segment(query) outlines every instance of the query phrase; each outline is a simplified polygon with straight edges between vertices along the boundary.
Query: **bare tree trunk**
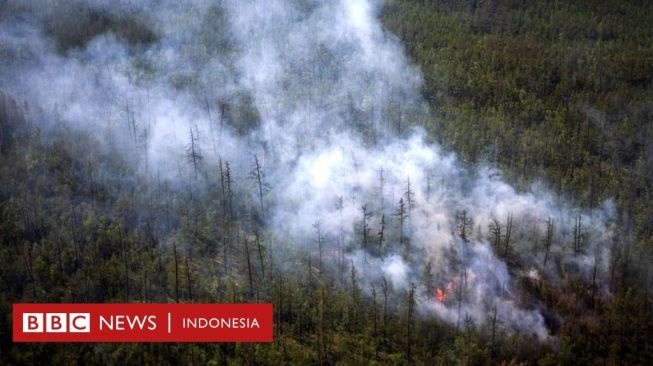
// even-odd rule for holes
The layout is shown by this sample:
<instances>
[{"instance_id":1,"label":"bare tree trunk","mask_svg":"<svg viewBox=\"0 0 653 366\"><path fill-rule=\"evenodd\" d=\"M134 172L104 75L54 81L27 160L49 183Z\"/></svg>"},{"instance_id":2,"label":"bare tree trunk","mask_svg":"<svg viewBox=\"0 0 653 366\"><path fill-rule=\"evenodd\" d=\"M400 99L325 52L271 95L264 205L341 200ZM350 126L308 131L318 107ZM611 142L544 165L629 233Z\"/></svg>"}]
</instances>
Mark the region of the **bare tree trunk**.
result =
<instances>
[{"instance_id":1,"label":"bare tree trunk","mask_svg":"<svg viewBox=\"0 0 653 366\"><path fill-rule=\"evenodd\" d=\"M509 252L511 235L513 222L513 217L512 213L510 213L507 222L506 229L504 253L504 256L507 256Z\"/></svg>"},{"instance_id":2,"label":"bare tree trunk","mask_svg":"<svg viewBox=\"0 0 653 366\"><path fill-rule=\"evenodd\" d=\"M250 255L249 246L245 237L243 240L243 242L245 250L247 266L249 282L250 295L250 299L251 301L254 297L254 292L253 279L252 272Z\"/></svg>"},{"instance_id":3,"label":"bare tree trunk","mask_svg":"<svg viewBox=\"0 0 653 366\"><path fill-rule=\"evenodd\" d=\"M252 170L251 175L255 180L257 185L258 191L258 195L261 215L263 215L264 210L263 199L263 191L264 185L263 178L263 174L260 163L258 159L257 155L254 155L255 163L254 161L254 166Z\"/></svg>"},{"instance_id":4,"label":"bare tree trunk","mask_svg":"<svg viewBox=\"0 0 653 366\"><path fill-rule=\"evenodd\" d=\"M255 230L255 235L257 246L260 264L261 274L261 279L264 280L265 278L265 270L262 247L258 230Z\"/></svg>"},{"instance_id":5,"label":"bare tree trunk","mask_svg":"<svg viewBox=\"0 0 653 366\"><path fill-rule=\"evenodd\" d=\"M387 314L388 316L387 310L388 310L387 306L388 300L388 286L387 281L384 277L383 279L382 286L383 298L384 296L383 305L383 318L382 337L384 344L386 341L387 319Z\"/></svg>"},{"instance_id":6,"label":"bare tree trunk","mask_svg":"<svg viewBox=\"0 0 653 366\"><path fill-rule=\"evenodd\" d=\"M363 216L363 225L362 229L364 258L367 263L367 250L369 235L370 233L369 222L368 222L371 216L371 212L368 209L367 204L363 204L361 208Z\"/></svg>"},{"instance_id":7,"label":"bare tree trunk","mask_svg":"<svg viewBox=\"0 0 653 366\"><path fill-rule=\"evenodd\" d=\"M545 243L545 255L543 264L545 267L548 260L548 259L553 238L553 227L554 229L553 219L549 217L549 218L547 222L547 227Z\"/></svg>"},{"instance_id":8,"label":"bare tree trunk","mask_svg":"<svg viewBox=\"0 0 653 366\"><path fill-rule=\"evenodd\" d=\"M173 254L175 270L175 298L177 303L179 303L179 283L178 262L178 258L177 253L176 244L173 240Z\"/></svg>"}]
</instances>

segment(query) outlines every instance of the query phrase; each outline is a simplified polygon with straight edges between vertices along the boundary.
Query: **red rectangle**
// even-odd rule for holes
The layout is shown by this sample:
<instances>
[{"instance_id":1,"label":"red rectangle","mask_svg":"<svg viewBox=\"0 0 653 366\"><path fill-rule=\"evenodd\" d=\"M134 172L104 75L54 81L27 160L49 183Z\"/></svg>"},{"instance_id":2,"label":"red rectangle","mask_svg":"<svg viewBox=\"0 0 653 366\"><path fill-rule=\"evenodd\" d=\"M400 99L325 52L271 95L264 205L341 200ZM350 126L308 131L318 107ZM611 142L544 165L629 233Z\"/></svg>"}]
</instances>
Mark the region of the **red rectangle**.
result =
<instances>
[{"instance_id":1,"label":"red rectangle","mask_svg":"<svg viewBox=\"0 0 653 366\"><path fill-rule=\"evenodd\" d=\"M13 342L271 342L273 338L273 304L151 304L126 303L122 304L13 304Z\"/></svg>"}]
</instances>

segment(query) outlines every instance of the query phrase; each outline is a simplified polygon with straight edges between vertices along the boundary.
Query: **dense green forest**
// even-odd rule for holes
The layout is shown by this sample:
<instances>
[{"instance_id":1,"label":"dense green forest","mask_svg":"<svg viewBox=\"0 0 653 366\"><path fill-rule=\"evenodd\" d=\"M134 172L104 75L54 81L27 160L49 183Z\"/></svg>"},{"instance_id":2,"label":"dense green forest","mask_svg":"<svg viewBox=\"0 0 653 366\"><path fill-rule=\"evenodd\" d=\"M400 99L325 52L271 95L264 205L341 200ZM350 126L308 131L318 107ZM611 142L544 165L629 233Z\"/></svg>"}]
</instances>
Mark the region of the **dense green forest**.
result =
<instances>
[{"instance_id":1,"label":"dense green forest","mask_svg":"<svg viewBox=\"0 0 653 366\"><path fill-rule=\"evenodd\" d=\"M498 167L510 183L523 190L540 180L569 202L590 210L611 199L617 208L606 292L572 271L535 281L518 276L515 286L522 302L542 305L552 337L544 342L532 334L500 328L495 311L482 326L469 320L453 325L438 318L416 314L417 291L426 288L426 298L433 298L433 284L390 291L386 282L364 289L354 263L322 264L324 237L318 221L311 227L310 252L277 235L265 218L266 202L265 166L256 157L251 166L234 166L240 162L220 160L218 165L202 168L192 128L186 158L195 176L187 186L174 184L155 174L143 174L120 149L62 122L55 130L42 129L25 112L36 108L4 91L0 95L0 311L0 363L8 365L38 364L251 365L266 364L327 365L647 365L653 358L653 71L653 3L642 1L501 1L410 0L386 2L380 13L382 24L399 40L424 77L421 92L428 105L428 116L406 124L424 125L429 139L458 154L468 168L484 164ZM270 344L149 344L14 344L11 339L11 304L21 302L268 302L274 303L274 342ZM392 218L403 223L398 235L381 230L368 240L368 209L362 207L362 242L365 246L392 240L403 246L404 198L410 208L410 180ZM125 38L137 33L137 43L153 42L157 36L130 22L115 22L101 17L78 32L90 38L105 27L124 27ZM522 257L507 249L529 239L508 237L499 227L493 247L514 273L527 266ZM247 130L258 117L246 102L216 106L221 114L231 114L236 129ZM457 235L465 240L470 225L463 214L457 218ZM423 279L430 282L432 269L426 267ZM71 37L71 44L83 44L86 39ZM235 179L235 169L249 172ZM231 47L221 40L222 50Z\"/></svg>"},{"instance_id":2,"label":"dense green forest","mask_svg":"<svg viewBox=\"0 0 653 366\"><path fill-rule=\"evenodd\" d=\"M539 1L535 3L519 1L396 1L389 4L383 15L384 24L399 36L424 75L425 83L424 92L436 116L428 127L438 141L462 153L472 162L490 161L500 166L519 183L545 177L561 193L572 192L583 205L593 206L611 196L620 202L625 221L632 220L637 229L636 239L640 244L650 243L653 228L651 198L652 181L650 155L653 148L651 85L653 74L653 30L646 25L651 17L651 5L646 2L628 1Z\"/></svg>"}]
</instances>

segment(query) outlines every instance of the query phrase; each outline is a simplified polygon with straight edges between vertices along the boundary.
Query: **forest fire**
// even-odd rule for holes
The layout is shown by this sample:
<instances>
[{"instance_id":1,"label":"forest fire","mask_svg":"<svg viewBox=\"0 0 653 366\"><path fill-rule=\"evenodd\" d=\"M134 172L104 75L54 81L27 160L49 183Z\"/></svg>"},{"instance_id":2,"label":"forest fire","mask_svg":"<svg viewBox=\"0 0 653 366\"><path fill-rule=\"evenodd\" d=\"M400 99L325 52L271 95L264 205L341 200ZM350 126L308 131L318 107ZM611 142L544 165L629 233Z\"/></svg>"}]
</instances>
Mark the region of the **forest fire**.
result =
<instances>
[{"instance_id":1,"label":"forest fire","mask_svg":"<svg viewBox=\"0 0 653 366\"><path fill-rule=\"evenodd\" d=\"M444 304L449 296L452 294L453 290L453 281L450 281L444 290L440 288L436 288L435 297L435 301Z\"/></svg>"},{"instance_id":2,"label":"forest fire","mask_svg":"<svg viewBox=\"0 0 653 366\"><path fill-rule=\"evenodd\" d=\"M652 364L653 1L177 0L0 0L0 309L19 303L272 304L272 341L226 347L195 347L194 342L133 348L130 338L92 348L77 341L63 348L0 342L0 364L51 363L74 358L89 364L123 353L143 363ZM157 317L157 331L203 337L256 329L222 325L223 313ZM0 334L7 334L12 326L45 334L57 327L55 315L27 315L25 323L0 321ZM142 315L121 312L102 327L150 331ZM59 317L69 334L74 316Z\"/></svg>"}]
</instances>

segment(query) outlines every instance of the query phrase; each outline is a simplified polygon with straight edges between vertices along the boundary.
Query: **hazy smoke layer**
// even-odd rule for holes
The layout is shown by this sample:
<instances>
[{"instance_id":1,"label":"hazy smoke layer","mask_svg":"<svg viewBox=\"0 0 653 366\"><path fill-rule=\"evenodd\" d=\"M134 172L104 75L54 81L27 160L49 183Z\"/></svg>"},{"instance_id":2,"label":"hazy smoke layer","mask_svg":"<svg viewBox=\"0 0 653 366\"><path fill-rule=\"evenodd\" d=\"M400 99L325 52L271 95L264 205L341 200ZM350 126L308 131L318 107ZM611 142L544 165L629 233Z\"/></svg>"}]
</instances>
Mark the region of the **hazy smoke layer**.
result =
<instances>
[{"instance_id":1,"label":"hazy smoke layer","mask_svg":"<svg viewBox=\"0 0 653 366\"><path fill-rule=\"evenodd\" d=\"M424 133L412 127L428 116L425 104L419 97L420 75L407 61L396 39L382 29L375 17L380 5L366 0L156 1L6 1L0 20L1 88L28 104L30 119L44 131L74 127L92 133L112 151L120 152L147 174L184 185L189 179L201 188L203 179L223 161L231 162L236 180L244 186L255 155L260 161L268 187L262 203L254 190L243 194L243 202L263 212L276 238L314 251L317 225L325 243L324 264L349 270L354 264L365 288L382 283L384 277L395 291L404 293L415 283L419 308L457 326L467 320L482 325L496 308L497 319L505 328L535 333L545 339L548 333L536 304L523 304L515 292L515 275L537 281L541 275L556 279L563 272L589 273L596 266L601 279L608 256L610 204L599 212L582 212L566 206L541 186L519 194L491 168L466 169L436 145L425 142ZM202 157L199 168L192 167L188 160L190 144ZM548 254L544 244L549 220L554 224L554 236ZM523 267L510 269L497 255L519 259Z\"/></svg>"}]
</instances>

